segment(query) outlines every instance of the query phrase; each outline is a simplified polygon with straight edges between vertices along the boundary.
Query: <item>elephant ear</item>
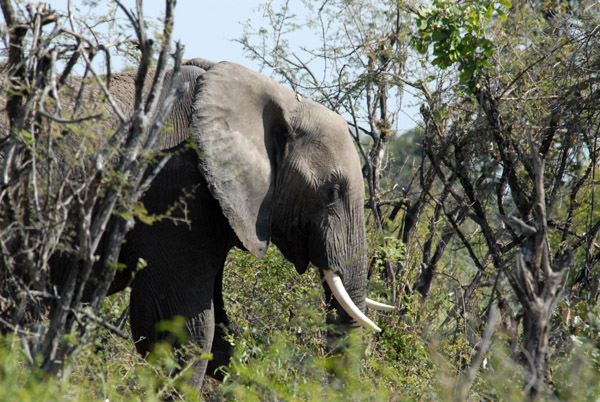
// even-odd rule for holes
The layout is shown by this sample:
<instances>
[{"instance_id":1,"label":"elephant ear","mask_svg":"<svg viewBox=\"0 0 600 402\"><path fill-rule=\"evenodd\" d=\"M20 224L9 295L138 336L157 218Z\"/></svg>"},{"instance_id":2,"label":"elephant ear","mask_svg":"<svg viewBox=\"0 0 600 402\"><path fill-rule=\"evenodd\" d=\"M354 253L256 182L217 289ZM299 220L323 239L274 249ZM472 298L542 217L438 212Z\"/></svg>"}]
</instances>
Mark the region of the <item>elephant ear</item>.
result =
<instances>
[{"instance_id":1,"label":"elephant ear","mask_svg":"<svg viewBox=\"0 0 600 402\"><path fill-rule=\"evenodd\" d=\"M159 145L160 149L166 149L171 148L179 144L188 139L189 134L187 130L188 124L188 117L191 113L194 96L195 86L198 76L204 74L210 62L203 60L204 64L196 63L194 58L191 63L189 62L181 66L181 73L178 80L190 83L189 88L175 104L172 111L166 126L168 129L164 132ZM173 77L173 71L169 70L165 77L164 88L161 94L161 100L165 98L169 91ZM179 86L176 82L174 86Z\"/></svg>"},{"instance_id":2,"label":"elephant ear","mask_svg":"<svg viewBox=\"0 0 600 402\"><path fill-rule=\"evenodd\" d=\"M190 59L185 61L185 65L192 65L200 68L206 71L211 69L211 68L218 63L216 63L212 61L201 58L193 58L195 59Z\"/></svg>"},{"instance_id":3,"label":"elephant ear","mask_svg":"<svg viewBox=\"0 0 600 402\"><path fill-rule=\"evenodd\" d=\"M269 244L277 159L286 137L291 132L285 113L295 106L295 97L291 92L267 77L234 63L224 62L213 66L196 81L196 91L190 123L191 135L200 152L200 168L205 177L213 197L219 202L223 212L241 242L254 255L259 258L265 255Z\"/></svg>"}]
</instances>

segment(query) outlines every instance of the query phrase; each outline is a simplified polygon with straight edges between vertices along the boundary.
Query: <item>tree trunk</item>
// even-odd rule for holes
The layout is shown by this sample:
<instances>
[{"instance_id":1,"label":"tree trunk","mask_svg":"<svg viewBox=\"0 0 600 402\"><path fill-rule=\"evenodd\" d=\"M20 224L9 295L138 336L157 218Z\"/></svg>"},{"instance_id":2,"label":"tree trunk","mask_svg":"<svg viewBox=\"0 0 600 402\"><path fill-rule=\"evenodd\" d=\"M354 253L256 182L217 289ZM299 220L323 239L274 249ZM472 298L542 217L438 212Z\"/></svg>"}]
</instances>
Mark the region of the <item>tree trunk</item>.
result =
<instances>
[{"instance_id":1,"label":"tree trunk","mask_svg":"<svg viewBox=\"0 0 600 402\"><path fill-rule=\"evenodd\" d=\"M548 344L549 322L551 311L548 311L547 306L538 299L533 303L530 304L525 312L523 322L523 342L522 359L523 363L526 368L525 384L524 388L530 400L537 400L543 387L544 381L548 375Z\"/></svg>"}]
</instances>

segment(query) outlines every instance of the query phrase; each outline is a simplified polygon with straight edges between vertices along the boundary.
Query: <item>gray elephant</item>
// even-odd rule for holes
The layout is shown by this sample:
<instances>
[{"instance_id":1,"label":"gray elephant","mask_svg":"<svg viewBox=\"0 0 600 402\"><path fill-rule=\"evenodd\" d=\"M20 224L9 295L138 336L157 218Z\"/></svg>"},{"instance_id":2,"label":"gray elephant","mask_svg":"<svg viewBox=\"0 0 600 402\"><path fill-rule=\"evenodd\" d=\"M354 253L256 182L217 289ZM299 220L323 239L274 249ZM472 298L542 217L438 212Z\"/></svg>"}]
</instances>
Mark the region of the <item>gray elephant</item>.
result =
<instances>
[{"instance_id":1,"label":"gray elephant","mask_svg":"<svg viewBox=\"0 0 600 402\"><path fill-rule=\"evenodd\" d=\"M130 322L137 349L144 356L153 344L166 336L156 330L156 323L179 315L185 317L190 340L214 355L214 361L199 361L195 366L194 382L200 387L207 369L211 376L217 367L228 362L230 352L221 335L228 323L222 296L223 266L229 250L236 246L244 248L258 258L264 257L271 240L295 266L299 274L305 272L310 262L320 270L330 310L337 309L337 314L327 314L327 322L334 324L341 334L351 327L363 326L379 331L378 327L363 314L368 302L373 308L388 309L366 299L367 268L364 211L364 188L360 161L343 118L315 102L301 98L269 78L233 63L215 63L195 58L182 67L183 79L188 80L193 88L175 107L171 120L173 129L166 131L162 146L173 152L173 156L145 193L143 201L149 213L161 214L187 193L185 215L190 224L177 224L171 220L164 220L148 226L138 222L128 234L119 259L130 268L118 274L111 286L111 294L131 285ZM141 257L148 266L131 276Z\"/></svg>"}]
</instances>

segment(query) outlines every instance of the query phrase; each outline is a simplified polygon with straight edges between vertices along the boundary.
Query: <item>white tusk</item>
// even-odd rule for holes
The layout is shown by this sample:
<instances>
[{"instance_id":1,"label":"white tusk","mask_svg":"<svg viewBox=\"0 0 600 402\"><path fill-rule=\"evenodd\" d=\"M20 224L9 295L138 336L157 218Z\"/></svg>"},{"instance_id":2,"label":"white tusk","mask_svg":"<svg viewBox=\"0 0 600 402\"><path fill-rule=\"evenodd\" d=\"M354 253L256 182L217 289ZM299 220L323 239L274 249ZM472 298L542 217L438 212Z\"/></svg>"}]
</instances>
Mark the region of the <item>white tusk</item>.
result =
<instances>
[{"instance_id":1,"label":"white tusk","mask_svg":"<svg viewBox=\"0 0 600 402\"><path fill-rule=\"evenodd\" d=\"M367 317L365 315L354 303L348 294L339 275L330 270L324 270L323 272L326 281L333 295L344 310L356 321L364 327L368 328L376 332L381 332L381 329Z\"/></svg>"},{"instance_id":2,"label":"white tusk","mask_svg":"<svg viewBox=\"0 0 600 402\"><path fill-rule=\"evenodd\" d=\"M381 303L368 298L366 298L366 307L374 310L389 311L395 310L395 307L393 306Z\"/></svg>"}]
</instances>

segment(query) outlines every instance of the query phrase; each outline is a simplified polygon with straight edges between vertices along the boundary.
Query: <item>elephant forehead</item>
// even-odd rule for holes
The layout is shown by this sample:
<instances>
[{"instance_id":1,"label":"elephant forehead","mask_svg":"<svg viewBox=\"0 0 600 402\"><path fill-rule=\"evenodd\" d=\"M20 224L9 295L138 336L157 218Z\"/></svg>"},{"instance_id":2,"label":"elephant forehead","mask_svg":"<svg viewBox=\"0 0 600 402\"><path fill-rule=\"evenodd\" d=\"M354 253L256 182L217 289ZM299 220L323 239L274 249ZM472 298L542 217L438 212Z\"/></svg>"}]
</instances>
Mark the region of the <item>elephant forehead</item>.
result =
<instances>
[{"instance_id":1,"label":"elephant forehead","mask_svg":"<svg viewBox=\"0 0 600 402\"><path fill-rule=\"evenodd\" d=\"M360 167L360 161L356 152L351 143L347 146L336 146L335 141L331 141L326 138L310 140L306 145L301 145L292 163L295 167L305 178L310 183L316 187L323 183L342 179L353 186L362 183L362 173Z\"/></svg>"},{"instance_id":2,"label":"elephant forehead","mask_svg":"<svg viewBox=\"0 0 600 402\"><path fill-rule=\"evenodd\" d=\"M348 153L356 153L349 131L347 123L340 115L321 105L315 102L309 101L304 105L299 124L300 129L306 133L312 148L330 154L327 156L335 158L337 155L346 157Z\"/></svg>"},{"instance_id":3,"label":"elephant forehead","mask_svg":"<svg viewBox=\"0 0 600 402\"><path fill-rule=\"evenodd\" d=\"M303 100L300 105L299 109L300 111L299 116L296 116L297 119L297 123L300 127L310 131L321 131L323 134L330 133L334 135L338 135L347 132L347 123L341 116L324 106L312 100Z\"/></svg>"},{"instance_id":4,"label":"elephant forehead","mask_svg":"<svg viewBox=\"0 0 600 402\"><path fill-rule=\"evenodd\" d=\"M357 168L359 165L358 155L344 121L343 125L335 124L330 125L324 124L319 131L310 137L307 144L308 157L317 163L320 161L324 164L331 166L336 166L340 167L356 165Z\"/></svg>"},{"instance_id":5,"label":"elephant forehead","mask_svg":"<svg viewBox=\"0 0 600 402\"><path fill-rule=\"evenodd\" d=\"M341 138L338 136L325 135L320 137L311 139L306 147L306 157L314 163L334 167L341 167L358 162L357 155L355 150L349 138Z\"/></svg>"}]
</instances>

